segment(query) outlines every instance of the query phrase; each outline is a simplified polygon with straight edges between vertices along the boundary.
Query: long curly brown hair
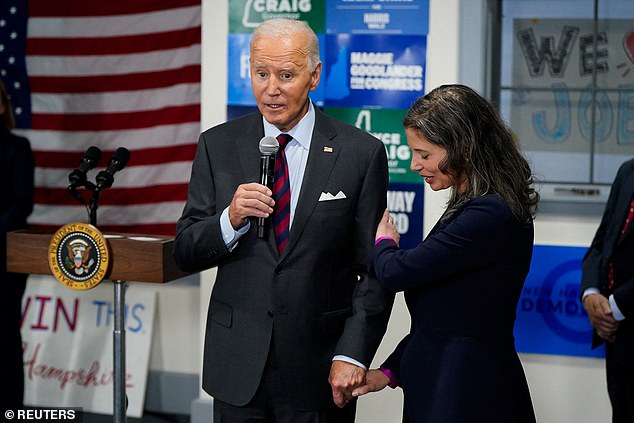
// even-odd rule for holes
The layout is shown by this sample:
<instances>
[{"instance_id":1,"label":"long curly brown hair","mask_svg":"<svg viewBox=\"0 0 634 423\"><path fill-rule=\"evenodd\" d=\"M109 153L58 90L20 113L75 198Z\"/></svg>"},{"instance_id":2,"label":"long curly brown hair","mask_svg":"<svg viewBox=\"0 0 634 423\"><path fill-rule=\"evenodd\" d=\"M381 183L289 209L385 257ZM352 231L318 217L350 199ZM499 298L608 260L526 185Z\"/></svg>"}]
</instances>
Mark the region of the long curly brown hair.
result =
<instances>
[{"instance_id":1,"label":"long curly brown hair","mask_svg":"<svg viewBox=\"0 0 634 423\"><path fill-rule=\"evenodd\" d=\"M527 222L533 219L536 213L539 196L533 185L535 180L528 162L520 152L513 134L490 103L472 89L463 85L442 85L416 100L406 114L403 124L406 128L410 128L430 142L446 150L447 155L438 168L455 182L464 178L467 182L467 189L460 193L453 188L444 218L449 216L466 201L494 191L503 198L518 220Z\"/></svg>"}]
</instances>

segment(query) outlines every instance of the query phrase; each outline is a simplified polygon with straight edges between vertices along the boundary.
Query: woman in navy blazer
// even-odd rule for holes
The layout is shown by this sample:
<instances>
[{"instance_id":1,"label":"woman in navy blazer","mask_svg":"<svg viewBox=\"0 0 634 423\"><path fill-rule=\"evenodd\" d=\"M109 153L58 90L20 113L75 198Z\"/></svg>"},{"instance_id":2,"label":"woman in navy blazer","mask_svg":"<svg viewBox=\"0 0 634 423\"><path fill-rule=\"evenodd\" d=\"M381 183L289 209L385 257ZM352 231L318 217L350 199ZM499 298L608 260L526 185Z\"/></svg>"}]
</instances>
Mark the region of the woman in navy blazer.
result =
<instances>
[{"instance_id":1,"label":"woman in navy blazer","mask_svg":"<svg viewBox=\"0 0 634 423\"><path fill-rule=\"evenodd\" d=\"M421 244L410 250L399 249L399 236L387 209L377 229L375 245L370 254L370 268L384 288L394 292L403 291L411 317L411 330L381 367L368 373L366 385L353 392L356 396L388 387L402 386L404 394L404 421L420 423L503 423L536 422L527 382L515 349L513 333L517 304L530 263L533 244L533 218L538 200L530 167L519 151L511 133L490 104L470 88L459 85L440 86L415 102L406 115L404 123L408 143L412 151L411 169L421 175L434 191L451 188L451 196L443 216Z\"/></svg>"}]
</instances>

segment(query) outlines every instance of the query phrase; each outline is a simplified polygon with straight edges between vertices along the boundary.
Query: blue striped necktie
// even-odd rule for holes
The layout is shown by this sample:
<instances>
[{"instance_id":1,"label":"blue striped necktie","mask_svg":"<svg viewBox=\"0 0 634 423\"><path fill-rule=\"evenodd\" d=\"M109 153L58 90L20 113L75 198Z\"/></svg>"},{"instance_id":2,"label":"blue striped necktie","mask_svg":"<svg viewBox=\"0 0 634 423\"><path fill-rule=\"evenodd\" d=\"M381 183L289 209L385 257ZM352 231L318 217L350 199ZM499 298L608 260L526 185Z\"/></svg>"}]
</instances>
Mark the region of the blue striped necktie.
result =
<instances>
[{"instance_id":1,"label":"blue striped necktie","mask_svg":"<svg viewBox=\"0 0 634 423\"><path fill-rule=\"evenodd\" d=\"M281 134L277 137L280 147L277 154L274 170L274 177L273 196L275 203L273 214L273 224L277 245L278 253L281 254L288 238L290 217L290 202L291 196L288 169L285 152L285 147L292 138L289 134Z\"/></svg>"}]
</instances>

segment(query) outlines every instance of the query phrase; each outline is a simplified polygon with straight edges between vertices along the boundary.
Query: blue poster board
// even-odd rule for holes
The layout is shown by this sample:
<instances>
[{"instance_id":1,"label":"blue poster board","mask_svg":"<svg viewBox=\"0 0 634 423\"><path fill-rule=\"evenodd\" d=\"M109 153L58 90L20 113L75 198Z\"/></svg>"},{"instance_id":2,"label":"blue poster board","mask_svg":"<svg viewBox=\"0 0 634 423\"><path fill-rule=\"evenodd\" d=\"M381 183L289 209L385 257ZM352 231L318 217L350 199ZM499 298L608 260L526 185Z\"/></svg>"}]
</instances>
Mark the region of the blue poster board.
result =
<instances>
[{"instance_id":1,"label":"blue poster board","mask_svg":"<svg viewBox=\"0 0 634 423\"><path fill-rule=\"evenodd\" d=\"M589 357L603 357L605 353L604 347L591 350L592 329L586 313L579 299L581 275L581 261L588 248L581 247L535 245L529 274L526 280L517 309L517 318L515 328L516 347L519 352Z\"/></svg>"},{"instance_id":2,"label":"blue poster board","mask_svg":"<svg viewBox=\"0 0 634 423\"><path fill-rule=\"evenodd\" d=\"M325 70L326 94L326 106L331 107L365 107L403 109L408 109L418 97L424 94L424 89L426 54L426 36L410 36L364 35L338 34L340 35L326 35L326 65Z\"/></svg>"},{"instance_id":3,"label":"blue poster board","mask_svg":"<svg viewBox=\"0 0 634 423\"><path fill-rule=\"evenodd\" d=\"M326 8L326 33L331 34L347 33L356 34L368 33L379 34L427 35L429 25L429 0L328 0Z\"/></svg>"},{"instance_id":4,"label":"blue poster board","mask_svg":"<svg viewBox=\"0 0 634 423\"><path fill-rule=\"evenodd\" d=\"M401 248L408 249L415 247L422 242L423 232L423 210L424 188L423 184L401 183L390 183L388 187L387 200L387 206L394 219L394 222L401 237L399 244Z\"/></svg>"},{"instance_id":5,"label":"blue poster board","mask_svg":"<svg viewBox=\"0 0 634 423\"><path fill-rule=\"evenodd\" d=\"M252 92L250 80L249 67L249 45L252 34L242 33L238 34L228 34L228 105L255 105L255 99Z\"/></svg>"}]
</instances>

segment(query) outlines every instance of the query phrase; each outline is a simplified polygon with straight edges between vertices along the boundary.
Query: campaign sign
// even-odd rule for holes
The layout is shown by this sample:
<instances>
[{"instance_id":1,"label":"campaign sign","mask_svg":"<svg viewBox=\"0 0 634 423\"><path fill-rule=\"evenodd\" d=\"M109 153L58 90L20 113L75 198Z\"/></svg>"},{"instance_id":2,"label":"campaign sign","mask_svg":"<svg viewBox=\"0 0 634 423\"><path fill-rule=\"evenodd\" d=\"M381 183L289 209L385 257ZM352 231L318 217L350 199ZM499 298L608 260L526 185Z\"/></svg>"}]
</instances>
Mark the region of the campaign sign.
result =
<instances>
[{"instance_id":1,"label":"campaign sign","mask_svg":"<svg viewBox=\"0 0 634 423\"><path fill-rule=\"evenodd\" d=\"M427 35L429 26L429 0L328 0L326 8L326 33L331 34L347 33L360 34L364 33L385 34Z\"/></svg>"},{"instance_id":2,"label":"campaign sign","mask_svg":"<svg viewBox=\"0 0 634 423\"><path fill-rule=\"evenodd\" d=\"M347 34L326 35L326 66L325 78L326 86L325 99L327 107L361 107L403 109L408 109L418 97L424 94L426 46L426 36L355 35Z\"/></svg>"},{"instance_id":3,"label":"campaign sign","mask_svg":"<svg viewBox=\"0 0 634 423\"><path fill-rule=\"evenodd\" d=\"M23 355L25 379L25 405L40 407L80 407L86 412L113 414L113 337L114 317L113 284L107 283L101 284L88 291L71 290L57 282L52 277L31 275L22 301L22 321ZM129 285L126 292L125 318L126 344L126 394L129 401L127 416L142 417L144 403L156 298L156 292Z\"/></svg>"},{"instance_id":4,"label":"campaign sign","mask_svg":"<svg viewBox=\"0 0 634 423\"><path fill-rule=\"evenodd\" d=\"M229 33L249 33L263 21L276 18L281 18L306 21L316 33L324 33L325 5L323 0L231 0L229 3Z\"/></svg>"},{"instance_id":5,"label":"campaign sign","mask_svg":"<svg viewBox=\"0 0 634 423\"><path fill-rule=\"evenodd\" d=\"M228 105L255 105L256 103L251 87L249 61L250 52L249 45L252 34L228 34L228 41Z\"/></svg>"},{"instance_id":6,"label":"campaign sign","mask_svg":"<svg viewBox=\"0 0 634 423\"><path fill-rule=\"evenodd\" d=\"M249 66L250 46L251 34L228 34L228 104L232 105L255 106L256 102L252 91ZM317 88L309 94L314 103L318 105L323 105L325 89L323 66L321 81ZM320 56L323 63L324 59L323 47L325 44L325 39L323 35L318 35L318 39L321 47Z\"/></svg>"},{"instance_id":7,"label":"campaign sign","mask_svg":"<svg viewBox=\"0 0 634 423\"><path fill-rule=\"evenodd\" d=\"M422 184L389 183L387 198L387 206L394 219L394 223L400 235L400 247L406 249L415 247L421 243L423 235L423 200L424 190Z\"/></svg>"},{"instance_id":8,"label":"campaign sign","mask_svg":"<svg viewBox=\"0 0 634 423\"><path fill-rule=\"evenodd\" d=\"M416 173L410 170L411 151L407 143L402 121L407 110L387 109L336 108L327 107L323 110L329 115L348 123L368 132L383 142L387 153L390 182L423 183L421 177Z\"/></svg>"},{"instance_id":9,"label":"campaign sign","mask_svg":"<svg viewBox=\"0 0 634 423\"><path fill-rule=\"evenodd\" d=\"M517 309L517 318L515 326L516 347L518 352L590 357L603 357L605 353L604 348L591 349L592 331L587 315L579 299L581 275L581 262L587 248L579 247L535 245L529 274L525 282Z\"/></svg>"}]
</instances>

